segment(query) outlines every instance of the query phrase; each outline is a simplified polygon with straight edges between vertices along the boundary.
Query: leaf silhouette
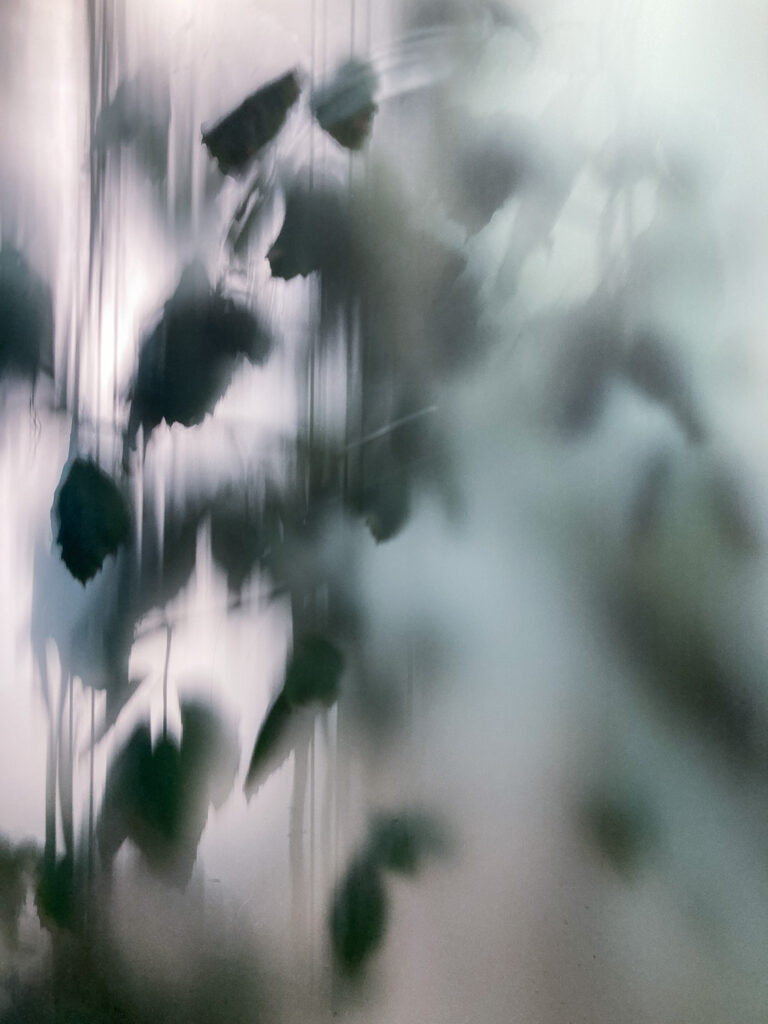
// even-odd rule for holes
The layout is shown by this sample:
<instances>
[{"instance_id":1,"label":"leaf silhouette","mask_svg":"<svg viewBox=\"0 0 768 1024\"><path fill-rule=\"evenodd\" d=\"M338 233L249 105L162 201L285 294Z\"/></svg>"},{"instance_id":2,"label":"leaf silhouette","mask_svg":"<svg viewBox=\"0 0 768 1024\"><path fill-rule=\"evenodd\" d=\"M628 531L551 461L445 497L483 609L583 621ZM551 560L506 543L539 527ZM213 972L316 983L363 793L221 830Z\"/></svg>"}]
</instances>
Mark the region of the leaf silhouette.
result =
<instances>
[{"instance_id":1,"label":"leaf silhouette","mask_svg":"<svg viewBox=\"0 0 768 1024\"><path fill-rule=\"evenodd\" d=\"M280 694L271 707L258 733L251 758L245 782L245 791L248 796L253 795L268 776L280 767L293 750L291 732L292 708L284 696Z\"/></svg>"},{"instance_id":2,"label":"leaf silhouette","mask_svg":"<svg viewBox=\"0 0 768 1024\"><path fill-rule=\"evenodd\" d=\"M378 84L376 73L369 63L353 59L341 65L331 80L312 94L311 109L320 126L342 146L353 151L361 149L369 137L377 107L375 100Z\"/></svg>"},{"instance_id":3,"label":"leaf silhouette","mask_svg":"<svg viewBox=\"0 0 768 1024\"><path fill-rule=\"evenodd\" d=\"M302 706L314 701L319 701L327 706L334 702L338 696L340 679L343 671L344 659L338 648L326 638L318 634L309 633L302 636L296 643L286 673L283 695L291 706Z\"/></svg>"},{"instance_id":4,"label":"leaf silhouette","mask_svg":"<svg viewBox=\"0 0 768 1024\"><path fill-rule=\"evenodd\" d=\"M18 940L18 921L25 902L29 882L37 867L40 855L36 847L32 844L13 845L6 840L0 838L0 927L5 939L11 947L15 947Z\"/></svg>"},{"instance_id":5,"label":"leaf silhouette","mask_svg":"<svg viewBox=\"0 0 768 1024\"><path fill-rule=\"evenodd\" d=\"M311 706L318 704L328 707L337 699L344 662L342 654L332 642L318 634L306 633L297 640L287 666L283 688L270 709L258 733L245 782L245 792L250 797L287 758L300 740L310 730L315 711Z\"/></svg>"},{"instance_id":6,"label":"leaf silhouette","mask_svg":"<svg viewBox=\"0 0 768 1024\"><path fill-rule=\"evenodd\" d=\"M275 138L284 125L288 112L300 95L301 87L296 70L292 70L263 86L250 95L234 110L209 129L203 130L202 141L216 161L222 174L236 176L243 173L251 161L270 142Z\"/></svg>"},{"instance_id":7,"label":"leaf silhouette","mask_svg":"<svg viewBox=\"0 0 768 1024\"><path fill-rule=\"evenodd\" d=\"M120 82L111 100L99 113L94 130L94 145L99 151L115 150L129 145L152 183L162 182L167 176L168 136L171 115L170 94L167 80L153 69L145 66L139 73Z\"/></svg>"},{"instance_id":8,"label":"leaf silhouette","mask_svg":"<svg viewBox=\"0 0 768 1024\"><path fill-rule=\"evenodd\" d=\"M388 920L388 902L378 866L371 858L361 857L354 860L334 894L329 923L332 945L336 960L343 971L351 975L358 974L383 940Z\"/></svg>"},{"instance_id":9,"label":"leaf silhouette","mask_svg":"<svg viewBox=\"0 0 768 1024\"><path fill-rule=\"evenodd\" d=\"M4 246L0 252L0 378L7 375L20 376L34 381L41 370L53 374L53 353L54 321L51 291L44 282L29 266L18 250Z\"/></svg>"},{"instance_id":10,"label":"leaf silhouette","mask_svg":"<svg viewBox=\"0 0 768 1024\"><path fill-rule=\"evenodd\" d=\"M369 846L369 854L380 867L403 875L415 875L427 857L444 853L448 845L446 833L436 820L420 811L406 811L396 814L379 814L372 824Z\"/></svg>"},{"instance_id":11,"label":"leaf silhouette","mask_svg":"<svg viewBox=\"0 0 768 1024\"><path fill-rule=\"evenodd\" d=\"M61 547L62 559L73 576L84 584L100 570L106 557L116 553L120 545L125 544L130 537L130 517L127 503L118 487L106 473L93 461L77 458L71 465L58 491L55 504L59 527L56 540Z\"/></svg>"},{"instance_id":12,"label":"leaf silhouette","mask_svg":"<svg viewBox=\"0 0 768 1024\"><path fill-rule=\"evenodd\" d=\"M198 701L186 701L181 704L182 734L181 744L169 737L160 738L153 746L148 724L140 724L113 761L108 772L98 829L99 848L105 862L109 863L127 838L138 848L153 872L175 885L185 887L191 876L210 804L221 805L231 789L239 761L239 750L235 733L213 709Z\"/></svg>"},{"instance_id":13,"label":"leaf silhouette","mask_svg":"<svg viewBox=\"0 0 768 1024\"><path fill-rule=\"evenodd\" d=\"M126 452L134 446L139 427L143 427L145 439L161 421L189 426L201 423L225 392L241 357L253 363L262 363L269 355L270 341L253 312L211 290L205 270L199 262L193 262L184 269L176 290L165 306L161 320L142 345L132 396L131 408L126 437Z\"/></svg>"}]
</instances>

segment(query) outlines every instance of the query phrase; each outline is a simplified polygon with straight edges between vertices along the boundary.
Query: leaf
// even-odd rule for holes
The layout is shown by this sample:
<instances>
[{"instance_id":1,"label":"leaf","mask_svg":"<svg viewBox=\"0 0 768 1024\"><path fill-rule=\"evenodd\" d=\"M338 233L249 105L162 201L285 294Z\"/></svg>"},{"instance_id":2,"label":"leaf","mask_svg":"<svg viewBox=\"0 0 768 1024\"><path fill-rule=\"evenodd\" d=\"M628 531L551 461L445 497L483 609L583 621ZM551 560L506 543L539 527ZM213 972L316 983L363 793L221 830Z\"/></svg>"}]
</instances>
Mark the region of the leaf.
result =
<instances>
[{"instance_id":1,"label":"leaf","mask_svg":"<svg viewBox=\"0 0 768 1024\"><path fill-rule=\"evenodd\" d=\"M50 287L29 267L20 251L4 246L0 252L0 377L11 375L24 377L34 381L41 370L53 374L54 319Z\"/></svg>"},{"instance_id":2,"label":"leaf","mask_svg":"<svg viewBox=\"0 0 768 1024\"><path fill-rule=\"evenodd\" d=\"M18 921L25 902L31 876L36 869L39 859L39 852L33 844L26 844L15 846L0 838L0 927L8 944L12 947L16 946L18 939Z\"/></svg>"},{"instance_id":3,"label":"leaf","mask_svg":"<svg viewBox=\"0 0 768 1024\"><path fill-rule=\"evenodd\" d=\"M258 733L244 786L247 795L251 796L268 777L283 764L307 730L312 718L304 709L316 702L328 707L338 696L340 679L344 668L343 656L335 645L319 634L305 634L297 640L287 666L283 689L271 707Z\"/></svg>"},{"instance_id":4,"label":"leaf","mask_svg":"<svg viewBox=\"0 0 768 1024\"><path fill-rule=\"evenodd\" d=\"M676 420L690 442L696 443L704 440L705 432L693 400L690 383L686 378L683 366L670 347L652 332L645 330L637 333L624 358L623 370L628 379L642 392L665 407Z\"/></svg>"},{"instance_id":5,"label":"leaf","mask_svg":"<svg viewBox=\"0 0 768 1024\"><path fill-rule=\"evenodd\" d=\"M154 428L163 421L189 426L201 423L225 392L241 357L259 365L267 358L272 343L252 311L211 290L205 270L199 262L193 262L184 269L176 290L165 306L161 320L142 345L132 397L130 416L126 436L126 451L134 446L139 427L143 428L146 439Z\"/></svg>"},{"instance_id":6,"label":"leaf","mask_svg":"<svg viewBox=\"0 0 768 1024\"><path fill-rule=\"evenodd\" d=\"M287 759L293 748L290 733L290 726L292 714L291 705L281 693L271 707L258 733L245 781L245 792L250 797L266 779L271 774Z\"/></svg>"},{"instance_id":7,"label":"leaf","mask_svg":"<svg viewBox=\"0 0 768 1024\"><path fill-rule=\"evenodd\" d=\"M301 87L297 72L293 70L263 86L250 95L233 111L207 130L203 130L202 141L216 161L222 174L236 176L243 173L251 161L270 142L275 138L284 125L288 112L300 95Z\"/></svg>"},{"instance_id":8,"label":"leaf","mask_svg":"<svg viewBox=\"0 0 768 1024\"><path fill-rule=\"evenodd\" d=\"M427 856L445 853L448 844L445 832L432 817L417 811L408 811L393 815L379 815L372 824L369 846L370 857L382 868L406 875L416 875Z\"/></svg>"},{"instance_id":9,"label":"leaf","mask_svg":"<svg viewBox=\"0 0 768 1024\"><path fill-rule=\"evenodd\" d=\"M348 215L342 197L331 188L315 188L311 190L302 183L294 183L286 193L284 219L279 233L267 255L273 277L288 280L320 271L336 283L347 281L350 272L351 232Z\"/></svg>"},{"instance_id":10,"label":"leaf","mask_svg":"<svg viewBox=\"0 0 768 1024\"><path fill-rule=\"evenodd\" d=\"M182 725L181 770L187 792L199 794L203 801L206 815L209 802L219 808L231 791L239 765L240 747L236 730L214 708L200 700L186 700L181 702L180 711Z\"/></svg>"},{"instance_id":11,"label":"leaf","mask_svg":"<svg viewBox=\"0 0 768 1024\"><path fill-rule=\"evenodd\" d=\"M50 863L44 863L37 889L35 901L41 924L47 928L60 928L71 930L75 928L77 921L77 903L73 861L71 856L65 855Z\"/></svg>"},{"instance_id":12,"label":"leaf","mask_svg":"<svg viewBox=\"0 0 768 1024\"><path fill-rule=\"evenodd\" d=\"M629 875L635 871L642 856L656 844L658 837L658 825L652 811L642 800L630 793L597 793L588 800L582 810L582 820L589 836L599 850L619 873Z\"/></svg>"},{"instance_id":13,"label":"leaf","mask_svg":"<svg viewBox=\"0 0 768 1024\"><path fill-rule=\"evenodd\" d=\"M381 943L385 934L388 916L388 903L378 866L370 859L363 857L354 860L334 895L330 918L330 934L335 957L340 967L350 975L358 974Z\"/></svg>"},{"instance_id":14,"label":"leaf","mask_svg":"<svg viewBox=\"0 0 768 1024\"><path fill-rule=\"evenodd\" d=\"M181 703L182 738L180 745L173 737L161 738L153 746L148 724L140 724L114 759L108 771L98 828L99 847L103 858L110 863L125 839L130 839L141 852L150 868L159 876L177 885L185 886L191 875L210 804L220 806L232 788L239 761L239 747L236 732L217 711L202 701L186 700Z\"/></svg>"},{"instance_id":15,"label":"leaf","mask_svg":"<svg viewBox=\"0 0 768 1024\"><path fill-rule=\"evenodd\" d=\"M100 570L106 557L115 554L120 546L128 541L130 534L130 517L127 503L120 490L108 475L93 461L77 458L71 465L58 491L55 504L59 527L56 540L61 547L61 558L73 576L84 584Z\"/></svg>"},{"instance_id":16,"label":"leaf","mask_svg":"<svg viewBox=\"0 0 768 1024\"><path fill-rule=\"evenodd\" d=\"M609 383L617 368L619 355L618 350L620 330L611 314L606 312L598 304L588 303L583 307L572 311L565 326L567 347L557 366L556 386L558 391L557 421L561 434L568 438L580 436L588 432L596 426L603 409Z\"/></svg>"},{"instance_id":17,"label":"leaf","mask_svg":"<svg viewBox=\"0 0 768 1024\"><path fill-rule=\"evenodd\" d=\"M409 474L403 467L397 467L385 473L368 475L358 494L351 493L346 500L350 511L364 519L376 543L383 543L397 536L407 523L410 515L412 486Z\"/></svg>"},{"instance_id":18,"label":"leaf","mask_svg":"<svg viewBox=\"0 0 768 1024\"><path fill-rule=\"evenodd\" d=\"M311 109L320 126L342 146L353 151L361 149L369 137L377 107L375 100L378 84L376 73L370 63L352 59L341 65L331 80L312 94Z\"/></svg>"},{"instance_id":19,"label":"leaf","mask_svg":"<svg viewBox=\"0 0 768 1024\"><path fill-rule=\"evenodd\" d=\"M226 573L228 590L232 593L239 593L249 577L262 563L270 549L278 542L280 525L279 508L274 496L268 491L259 497L231 492L220 493L214 501L211 511L211 550L214 561Z\"/></svg>"},{"instance_id":20,"label":"leaf","mask_svg":"<svg viewBox=\"0 0 768 1024\"><path fill-rule=\"evenodd\" d=\"M340 680L345 663L342 654L334 644L321 635L308 633L304 635L295 643L293 652L287 668L283 694L289 706L303 706L316 700L328 706L338 698Z\"/></svg>"},{"instance_id":21,"label":"leaf","mask_svg":"<svg viewBox=\"0 0 768 1024\"><path fill-rule=\"evenodd\" d=\"M171 115L170 94L167 78L146 66L139 73L120 82L111 100L99 113L94 131L94 147L100 151L115 150L124 145L132 147L135 156L151 181L158 184L167 176L168 135Z\"/></svg>"}]
</instances>

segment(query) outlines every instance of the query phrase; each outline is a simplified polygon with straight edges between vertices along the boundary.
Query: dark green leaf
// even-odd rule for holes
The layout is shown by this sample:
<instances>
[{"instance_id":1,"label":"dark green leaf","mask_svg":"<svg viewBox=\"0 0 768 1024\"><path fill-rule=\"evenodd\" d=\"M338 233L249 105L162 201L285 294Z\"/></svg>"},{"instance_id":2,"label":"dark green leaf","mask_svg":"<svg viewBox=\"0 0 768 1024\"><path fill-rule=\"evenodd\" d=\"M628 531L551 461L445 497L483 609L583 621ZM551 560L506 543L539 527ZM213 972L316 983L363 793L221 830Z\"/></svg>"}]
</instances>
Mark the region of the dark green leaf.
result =
<instances>
[{"instance_id":1,"label":"dark green leaf","mask_svg":"<svg viewBox=\"0 0 768 1024\"><path fill-rule=\"evenodd\" d=\"M296 71L290 71L279 78L267 83L245 99L241 105L210 128L203 131L202 141L218 164L222 174L237 176L247 168L251 160L270 142L275 138L284 125L288 112L300 95L301 88Z\"/></svg>"},{"instance_id":2,"label":"dark green leaf","mask_svg":"<svg viewBox=\"0 0 768 1024\"><path fill-rule=\"evenodd\" d=\"M271 707L258 733L245 782L245 791L250 796L273 771L280 766L289 755L292 749L290 738L291 707L282 693Z\"/></svg>"},{"instance_id":3,"label":"dark green leaf","mask_svg":"<svg viewBox=\"0 0 768 1024\"><path fill-rule=\"evenodd\" d=\"M330 918L330 930L333 949L337 962L344 971L350 974L357 974L382 942L386 929L388 914L388 903L378 866L369 858L360 858L353 862L335 893Z\"/></svg>"},{"instance_id":4,"label":"dark green leaf","mask_svg":"<svg viewBox=\"0 0 768 1024\"><path fill-rule=\"evenodd\" d=\"M336 646L324 637L316 634L305 634L296 641L286 673L283 695L290 706L301 706L316 701L329 705L338 698L339 685L344 666L343 656Z\"/></svg>"},{"instance_id":5,"label":"dark green leaf","mask_svg":"<svg viewBox=\"0 0 768 1024\"><path fill-rule=\"evenodd\" d=\"M411 811L395 815L379 815L373 822L369 847L371 857L381 868L408 875L416 874L427 857L445 852L448 844L445 832L434 819L420 812Z\"/></svg>"},{"instance_id":6,"label":"dark green leaf","mask_svg":"<svg viewBox=\"0 0 768 1024\"><path fill-rule=\"evenodd\" d=\"M144 428L145 438L162 421L190 426L201 423L227 389L239 359L243 357L254 363L262 363L270 352L270 339L250 310L211 290L205 270L199 262L193 262L184 269L177 289L165 306L161 320L142 345L132 399L130 416L126 436L126 451L134 446L139 427Z\"/></svg>"},{"instance_id":7,"label":"dark green leaf","mask_svg":"<svg viewBox=\"0 0 768 1024\"><path fill-rule=\"evenodd\" d=\"M56 541L61 547L62 559L73 576L84 584L100 570L106 557L115 554L120 546L130 539L130 516L127 502L113 480L93 461L77 458L71 465L57 493L55 504L59 527Z\"/></svg>"},{"instance_id":8,"label":"dark green leaf","mask_svg":"<svg viewBox=\"0 0 768 1024\"><path fill-rule=\"evenodd\" d=\"M359 150L364 144L370 135L377 106L375 99L378 86L377 75L369 63L353 59L341 65L328 83L314 92L311 101L312 111L321 127L326 131L342 146L351 150Z\"/></svg>"},{"instance_id":9,"label":"dark green leaf","mask_svg":"<svg viewBox=\"0 0 768 1024\"><path fill-rule=\"evenodd\" d=\"M50 289L28 265L19 251L5 246L0 252L0 377L9 374L21 376L34 380L41 369L53 374L53 345L54 323L52 299Z\"/></svg>"}]
</instances>

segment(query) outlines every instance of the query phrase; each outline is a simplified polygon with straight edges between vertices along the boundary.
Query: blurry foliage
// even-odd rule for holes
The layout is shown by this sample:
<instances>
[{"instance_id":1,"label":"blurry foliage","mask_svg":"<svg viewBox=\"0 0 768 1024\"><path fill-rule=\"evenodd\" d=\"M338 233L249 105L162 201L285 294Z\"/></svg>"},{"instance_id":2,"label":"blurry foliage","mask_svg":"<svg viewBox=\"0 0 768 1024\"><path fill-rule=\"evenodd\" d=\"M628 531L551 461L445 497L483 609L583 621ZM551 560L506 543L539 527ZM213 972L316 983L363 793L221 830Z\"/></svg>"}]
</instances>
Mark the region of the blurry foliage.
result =
<instances>
[{"instance_id":1,"label":"blurry foliage","mask_svg":"<svg viewBox=\"0 0 768 1024\"><path fill-rule=\"evenodd\" d=\"M265 483L261 493L230 487L212 497L166 502L161 532L147 505L140 545L126 503L115 483L92 462L76 459L57 492L58 539L66 567L85 584L121 546L113 591L106 595L99 630L103 661L89 675L73 652L72 664L86 684L108 689L106 726L113 724L137 682L127 678L130 654L140 620L152 609L161 609L187 585L195 569L198 531L210 519L212 557L236 595L259 570L290 592L295 640L280 691L259 728L244 783L249 796L304 742L318 714L338 700L346 662L339 645L360 655L365 613L355 606L353 584L327 582L323 615L297 613L315 593L322 570L297 564L335 515L363 518L377 542L397 537L409 519L417 485L446 471L447 457L425 421L397 422L431 407L434 385L471 368L485 349L480 285L471 272L468 247L452 245L422 227L413 205L391 177L371 172L361 188L334 186L298 178L286 186L284 220L266 256L274 279L320 274L320 352L341 324L353 336L360 369L361 437L344 439L346 449L302 451L283 489ZM207 704L181 702L181 738L152 738L148 723L139 724L111 760L96 832L102 860L109 867L125 840L133 842L153 874L182 888L190 880L210 805L220 807L233 787L240 752L236 732ZM200 424L222 397L241 359L261 365L270 353L271 339L253 311L213 288L200 262L187 265L155 328L143 339L132 393L124 453L161 423ZM597 425L612 383L623 382L670 413L689 443L707 436L684 366L664 333L623 322L621 288L604 282L582 305L556 316L555 337L566 343L555 359L553 406L561 437L579 438ZM435 184L443 210L471 233L481 231L510 199L521 199L504 268L516 275L534 248L548 244L581 164L574 158L555 166L537 125L523 121L471 121L461 112L447 133L456 143ZM753 708L723 668L708 636L672 628L657 609L630 598L610 611L646 670L643 677L662 705L745 761L757 754ZM416 876L428 860L451 851L443 823L421 810L375 815L364 844L333 891L328 924L335 963L349 975L358 975L384 941L388 918L387 875ZM34 377L53 365L53 314L50 292L16 250L0 251L0 373ZM53 930L76 928L82 908L81 862L2 844L0 848L0 923L12 943L30 871L39 870L36 898L41 921ZM222 174L241 178L279 134L302 91L298 72L291 71L259 88L201 136ZM122 82L96 122L93 143L99 154L128 144L156 182L166 176L170 107L167 90L141 75ZM581 823L594 847L624 876L633 874L660 840L654 811L633 794L597 792L580 807ZM371 136L379 81L370 63L352 59L311 94L310 109L318 124L342 147L357 152ZM413 24L498 29L511 26L534 38L525 17L492 1L476 5L452 1L421 5ZM94 1021L140 1019L104 985L95 995L49 1005L31 995L24 1019ZM662 455L648 463L631 511L630 542L636 548L651 537L663 511L669 466ZM756 528L734 482L724 473L713 486L713 502L722 533L740 550L756 545ZM230 254L243 255L276 191L266 170L239 204L228 238ZM379 727L395 704L390 679L366 680L366 665L358 666L358 695Z\"/></svg>"},{"instance_id":2,"label":"blurry foliage","mask_svg":"<svg viewBox=\"0 0 768 1024\"><path fill-rule=\"evenodd\" d=\"M62 559L73 576L84 584L100 570L106 557L115 554L120 546L128 541L130 534L130 517L128 505L121 491L108 475L93 461L77 458L71 464L63 482L58 490L55 502L55 509L59 525L56 539L61 548Z\"/></svg>"}]
</instances>

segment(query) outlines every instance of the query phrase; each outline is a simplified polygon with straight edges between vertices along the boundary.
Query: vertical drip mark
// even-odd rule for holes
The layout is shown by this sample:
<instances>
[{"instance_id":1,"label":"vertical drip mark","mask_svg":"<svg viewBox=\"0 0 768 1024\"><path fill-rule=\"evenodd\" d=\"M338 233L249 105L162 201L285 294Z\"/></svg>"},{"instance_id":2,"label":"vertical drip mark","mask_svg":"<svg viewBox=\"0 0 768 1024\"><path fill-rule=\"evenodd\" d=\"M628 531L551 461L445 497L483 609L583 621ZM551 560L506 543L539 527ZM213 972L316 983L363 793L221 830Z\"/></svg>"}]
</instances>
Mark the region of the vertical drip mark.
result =
<instances>
[{"instance_id":1,"label":"vertical drip mark","mask_svg":"<svg viewBox=\"0 0 768 1024\"><path fill-rule=\"evenodd\" d=\"M44 862L46 873L52 872L55 866L56 844L56 798L58 753L53 709L51 706L49 721L46 772L45 829Z\"/></svg>"},{"instance_id":2,"label":"vertical drip mark","mask_svg":"<svg viewBox=\"0 0 768 1024\"><path fill-rule=\"evenodd\" d=\"M309 927L310 949L310 971L311 989L314 993L315 981L315 948L316 944L315 927L315 882L316 860L316 825L315 806L316 796L315 773L316 741L317 726L314 721L310 740L309 755L309 809L310 813L309 828L309 839L310 843L309 856Z\"/></svg>"},{"instance_id":3,"label":"vertical drip mark","mask_svg":"<svg viewBox=\"0 0 768 1024\"><path fill-rule=\"evenodd\" d=\"M72 676L62 672L60 687L60 700L59 704L57 745L58 749L58 789L62 831L65 853L72 857L74 850L74 838L72 796L73 770L72 741L73 714L72 709ZM63 742L66 729L67 743Z\"/></svg>"},{"instance_id":4,"label":"vertical drip mark","mask_svg":"<svg viewBox=\"0 0 768 1024\"><path fill-rule=\"evenodd\" d=\"M291 868L291 898L293 939L298 949L305 930L305 889L304 880L305 870L303 836L307 789L309 741L302 741L296 745L294 756L294 777L289 829L289 857Z\"/></svg>"},{"instance_id":5,"label":"vertical drip mark","mask_svg":"<svg viewBox=\"0 0 768 1024\"><path fill-rule=\"evenodd\" d=\"M95 691L92 687L90 705L90 745L89 768L89 801L88 824L88 850L87 873L89 886L93 883L94 873L94 772L95 750Z\"/></svg>"},{"instance_id":6,"label":"vertical drip mark","mask_svg":"<svg viewBox=\"0 0 768 1024\"><path fill-rule=\"evenodd\" d=\"M113 436L117 438L118 402L118 363L119 349L118 342L119 320L118 311L120 304L120 275L122 251L122 153L117 156L115 172L114 246L113 277L113 321L112 416L112 424ZM115 450L116 454L120 446L116 446ZM116 463L118 459L117 453L115 459Z\"/></svg>"},{"instance_id":7,"label":"vertical drip mark","mask_svg":"<svg viewBox=\"0 0 768 1024\"><path fill-rule=\"evenodd\" d=\"M172 626L170 622L166 622L166 650L163 677L163 718L162 735L164 742L167 738L167 706L168 700L167 696L168 690L168 676L171 646L172 632Z\"/></svg>"}]
</instances>

